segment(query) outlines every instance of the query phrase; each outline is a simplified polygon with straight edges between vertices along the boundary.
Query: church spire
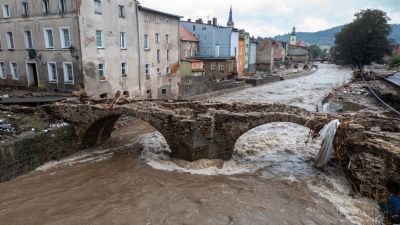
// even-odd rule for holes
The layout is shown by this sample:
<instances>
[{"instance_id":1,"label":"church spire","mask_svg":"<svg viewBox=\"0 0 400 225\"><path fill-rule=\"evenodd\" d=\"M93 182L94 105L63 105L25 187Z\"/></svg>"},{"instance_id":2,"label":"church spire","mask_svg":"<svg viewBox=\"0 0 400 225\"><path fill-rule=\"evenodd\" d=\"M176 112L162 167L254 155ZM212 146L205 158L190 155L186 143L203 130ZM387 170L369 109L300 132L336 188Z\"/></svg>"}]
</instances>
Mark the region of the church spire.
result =
<instances>
[{"instance_id":1,"label":"church spire","mask_svg":"<svg viewBox=\"0 0 400 225\"><path fill-rule=\"evenodd\" d=\"M233 15L232 10L232 6L230 6L229 21L228 19L227 27L229 27L234 28Z\"/></svg>"}]
</instances>

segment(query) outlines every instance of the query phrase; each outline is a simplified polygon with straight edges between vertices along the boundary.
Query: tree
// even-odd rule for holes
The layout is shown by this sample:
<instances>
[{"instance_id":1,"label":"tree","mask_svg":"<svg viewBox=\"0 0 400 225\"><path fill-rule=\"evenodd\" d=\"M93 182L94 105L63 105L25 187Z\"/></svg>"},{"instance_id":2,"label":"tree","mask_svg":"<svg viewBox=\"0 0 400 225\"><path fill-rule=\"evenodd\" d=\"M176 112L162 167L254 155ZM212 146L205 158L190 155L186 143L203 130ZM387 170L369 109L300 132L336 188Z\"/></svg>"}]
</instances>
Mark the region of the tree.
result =
<instances>
[{"instance_id":1,"label":"tree","mask_svg":"<svg viewBox=\"0 0 400 225\"><path fill-rule=\"evenodd\" d=\"M385 54L390 53L390 47L389 36L391 32L391 26L387 23L390 19L385 12L379 10L367 9L355 14L355 18L353 22L345 26L336 36L335 44L338 55L338 60L346 64L354 66L361 70L363 66L371 64L373 62L381 62Z\"/></svg>"},{"instance_id":2,"label":"tree","mask_svg":"<svg viewBox=\"0 0 400 225\"><path fill-rule=\"evenodd\" d=\"M320 58L323 54L323 53L320 47L316 45L311 45L309 48L311 59L316 59Z\"/></svg>"}]
</instances>

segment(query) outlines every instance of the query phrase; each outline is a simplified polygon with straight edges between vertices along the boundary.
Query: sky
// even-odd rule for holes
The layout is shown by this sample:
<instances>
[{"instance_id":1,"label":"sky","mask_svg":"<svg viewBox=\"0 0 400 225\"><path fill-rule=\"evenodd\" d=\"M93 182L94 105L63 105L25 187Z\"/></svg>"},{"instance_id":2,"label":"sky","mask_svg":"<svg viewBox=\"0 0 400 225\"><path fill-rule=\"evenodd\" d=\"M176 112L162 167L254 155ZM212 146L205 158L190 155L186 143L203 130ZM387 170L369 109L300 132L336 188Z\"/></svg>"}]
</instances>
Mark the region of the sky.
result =
<instances>
[{"instance_id":1,"label":"sky","mask_svg":"<svg viewBox=\"0 0 400 225\"><path fill-rule=\"evenodd\" d=\"M386 11L388 15L391 19L390 23L400 23L400 0L139 0L141 5L162 11L183 16L183 20L202 18L204 22L209 18L217 17L220 25L226 25L228 18L230 5L232 5L233 11L233 15L236 28L244 29L254 36L270 37L291 32L293 26L296 26L297 31L308 32L313 32L328 29L332 27L345 24L352 21L355 13L368 8L380 9Z\"/></svg>"}]
</instances>

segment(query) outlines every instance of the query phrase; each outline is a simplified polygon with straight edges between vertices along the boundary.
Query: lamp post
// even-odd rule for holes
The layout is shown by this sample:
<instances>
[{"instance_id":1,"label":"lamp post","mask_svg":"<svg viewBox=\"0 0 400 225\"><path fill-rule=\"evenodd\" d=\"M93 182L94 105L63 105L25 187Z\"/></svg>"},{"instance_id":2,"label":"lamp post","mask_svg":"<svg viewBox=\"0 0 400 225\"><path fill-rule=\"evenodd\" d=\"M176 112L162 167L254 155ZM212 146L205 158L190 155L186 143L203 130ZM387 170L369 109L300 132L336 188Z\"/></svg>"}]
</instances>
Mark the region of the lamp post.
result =
<instances>
[{"instance_id":1,"label":"lamp post","mask_svg":"<svg viewBox=\"0 0 400 225\"><path fill-rule=\"evenodd\" d=\"M72 57L76 58L74 59L79 59L78 51L77 51L75 46L71 45L69 49Z\"/></svg>"}]
</instances>

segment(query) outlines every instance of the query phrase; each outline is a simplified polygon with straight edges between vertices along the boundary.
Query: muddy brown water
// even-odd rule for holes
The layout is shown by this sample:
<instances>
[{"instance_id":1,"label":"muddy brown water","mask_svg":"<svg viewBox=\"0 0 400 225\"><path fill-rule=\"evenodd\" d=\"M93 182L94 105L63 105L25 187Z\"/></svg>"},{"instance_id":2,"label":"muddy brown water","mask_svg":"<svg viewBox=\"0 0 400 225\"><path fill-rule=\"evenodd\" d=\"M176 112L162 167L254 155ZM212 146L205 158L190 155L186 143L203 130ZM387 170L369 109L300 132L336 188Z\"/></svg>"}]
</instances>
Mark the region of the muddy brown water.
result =
<instances>
[{"instance_id":1,"label":"muddy brown water","mask_svg":"<svg viewBox=\"0 0 400 225\"><path fill-rule=\"evenodd\" d=\"M130 146L114 154L111 158L97 162L78 163L71 166L67 165L50 169L46 171L37 171L8 182L0 184L0 224L9 225L48 225L99 224L109 225L115 224L278 224L351 224L326 200L322 199L316 194L308 190L305 183L299 182L290 183L275 179L268 179L256 174L249 174L230 176L214 176L194 175L186 173L168 172L153 169L140 159L140 151L134 146ZM125 127L115 133L113 139L105 146L113 146L117 143L121 144L120 139L152 131L144 122L136 122L134 127Z\"/></svg>"}]
</instances>

